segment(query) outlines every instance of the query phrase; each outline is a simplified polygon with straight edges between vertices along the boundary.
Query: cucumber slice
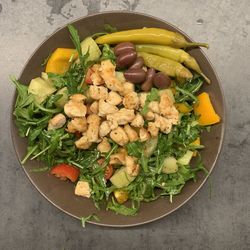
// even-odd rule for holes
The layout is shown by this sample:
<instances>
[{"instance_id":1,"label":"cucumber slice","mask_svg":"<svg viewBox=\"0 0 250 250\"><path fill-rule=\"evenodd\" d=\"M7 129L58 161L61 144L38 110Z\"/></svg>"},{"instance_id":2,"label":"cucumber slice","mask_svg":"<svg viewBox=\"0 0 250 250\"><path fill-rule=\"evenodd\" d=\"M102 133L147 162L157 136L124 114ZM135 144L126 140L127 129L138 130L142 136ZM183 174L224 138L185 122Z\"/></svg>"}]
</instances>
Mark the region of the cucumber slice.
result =
<instances>
[{"instance_id":1,"label":"cucumber slice","mask_svg":"<svg viewBox=\"0 0 250 250\"><path fill-rule=\"evenodd\" d=\"M116 187L119 188L123 188L128 186L135 178L134 176L131 176L127 174L125 167L121 167L123 168L118 169L110 179L111 183Z\"/></svg>"},{"instance_id":2,"label":"cucumber slice","mask_svg":"<svg viewBox=\"0 0 250 250\"><path fill-rule=\"evenodd\" d=\"M56 95L62 94L62 97L58 100L55 102L56 107L61 108L65 107L64 106L68 101L68 91L67 87L65 87L61 89L56 92Z\"/></svg>"},{"instance_id":3,"label":"cucumber slice","mask_svg":"<svg viewBox=\"0 0 250 250\"><path fill-rule=\"evenodd\" d=\"M191 160L193 155L193 151L188 150L182 157L177 160L178 163L182 165L187 165L189 164Z\"/></svg>"},{"instance_id":4,"label":"cucumber slice","mask_svg":"<svg viewBox=\"0 0 250 250\"><path fill-rule=\"evenodd\" d=\"M49 96L56 91L56 89L50 81L46 81L43 79L39 77L32 79L29 85L28 89L28 93L29 93L33 94L36 101L36 102L40 104L41 103Z\"/></svg>"},{"instance_id":5,"label":"cucumber slice","mask_svg":"<svg viewBox=\"0 0 250 250\"><path fill-rule=\"evenodd\" d=\"M89 53L89 58L88 56L87 61L95 61L99 59L101 55L101 51L96 43L91 37L86 37L81 43L82 54L85 55L88 51Z\"/></svg>"},{"instance_id":6,"label":"cucumber slice","mask_svg":"<svg viewBox=\"0 0 250 250\"><path fill-rule=\"evenodd\" d=\"M177 160L173 157L172 156L165 158L165 159L163 163L163 165L162 172L168 174L177 172L178 170Z\"/></svg>"}]
</instances>

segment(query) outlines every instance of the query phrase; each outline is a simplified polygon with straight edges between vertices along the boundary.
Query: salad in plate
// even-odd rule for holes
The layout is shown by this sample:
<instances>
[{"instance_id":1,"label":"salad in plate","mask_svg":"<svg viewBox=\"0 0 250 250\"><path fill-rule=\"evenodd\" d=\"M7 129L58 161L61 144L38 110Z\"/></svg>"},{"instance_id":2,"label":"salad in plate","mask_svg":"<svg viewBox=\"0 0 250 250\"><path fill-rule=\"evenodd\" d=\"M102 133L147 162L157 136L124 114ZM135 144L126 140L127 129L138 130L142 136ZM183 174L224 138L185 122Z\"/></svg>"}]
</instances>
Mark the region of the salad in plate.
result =
<instances>
[{"instance_id":1,"label":"salad in plate","mask_svg":"<svg viewBox=\"0 0 250 250\"><path fill-rule=\"evenodd\" d=\"M14 114L20 137L28 138L27 152L23 159L22 164L29 160L38 160L44 163L44 167L31 170L34 171L46 171L64 181L69 181L75 184L75 195L85 198L91 198L98 209L104 208L123 215L136 215L139 210L141 202L150 202L167 195L172 203L173 197L181 192L187 181L195 181L199 171L206 171L201 158L200 151L203 147L201 139L202 131L210 129L211 125L218 123L220 119L213 107L208 93L201 91L202 85L211 82L201 70L196 60L184 49L197 46L209 47L203 43L189 43L181 34L158 28L145 28L133 30L119 31L107 25L105 32L97 33L85 38L81 42L77 30L71 25L67 26L75 48L58 48L44 61L45 68L40 77L32 79L28 85L24 85L14 78L12 80L16 87L17 93Z\"/></svg>"}]
</instances>

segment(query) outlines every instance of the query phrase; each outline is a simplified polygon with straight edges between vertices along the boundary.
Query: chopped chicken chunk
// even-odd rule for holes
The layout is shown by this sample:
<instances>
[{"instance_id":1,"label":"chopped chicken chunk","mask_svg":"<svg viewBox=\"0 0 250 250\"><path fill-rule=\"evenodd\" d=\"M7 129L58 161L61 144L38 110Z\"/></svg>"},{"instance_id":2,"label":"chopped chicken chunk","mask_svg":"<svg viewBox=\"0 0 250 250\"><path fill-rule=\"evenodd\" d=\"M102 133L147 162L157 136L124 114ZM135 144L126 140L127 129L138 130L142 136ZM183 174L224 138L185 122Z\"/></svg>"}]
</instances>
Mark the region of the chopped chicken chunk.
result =
<instances>
[{"instance_id":1,"label":"chopped chicken chunk","mask_svg":"<svg viewBox=\"0 0 250 250\"><path fill-rule=\"evenodd\" d=\"M144 142L145 141L149 140L150 139L150 135L146 129L144 128L140 128L139 133L140 141Z\"/></svg>"},{"instance_id":2,"label":"chopped chicken chunk","mask_svg":"<svg viewBox=\"0 0 250 250\"><path fill-rule=\"evenodd\" d=\"M143 108L145 104L148 93L142 92L144 93L140 93L139 98L140 102L140 106Z\"/></svg>"},{"instance_id":3,"label":"chopped chicken chunk","mask_svg":"<svg viewBox=\"0 0 250 250\"><path fill-rule=\"evenodd\" d=\"M118 128L112 131L111 130L110 136L112 140L121 146L122 146L126 145L129 141L129 139L125 131L122 127L118 127Z\"/></svg>"},{"instance_id":4,"label":"chopped chicken chunk","mask_svg":"<svg viewBox=\"0 0 250 250\"><path fill-rule=\"evenodd\" d=\"M124 108L131 109L137 109L139 106L139 100L138 96L136 92L131 92L125 95L123 101L123 105L126 107Z\"/></svg>"},{"instance_id":5,"label":"chopped chicken chunk","mask_svg":"<svg viewBox=\"0 0 250 250\"><path fill-rule=\"evenodd\" d=\"M99 86L91 85L89 89L89 97L95 100L106 99L108 96L108 92L107 88L103 86Z\"/></svg>"},{"instance_id":6,"label":"chopped chicken chunk","mask_svg":"<svg viewBox=\"0 0 250 250\"><path fill-rule=\"evenodd\" d=\"M143 127L144 123L144 120L141 114L139 113L138 113L134 116L136 117L132 120L131 125L134 127Z\"/></svg>"},{"instance_id":7,"label":"chopped chicken chunk","mask_svg":"<svg viewBox=\"0 0 250 250\"><path fill-rule=\"evenodd\" d=\"M119 93L124 96L129 93L132 92L136 91L135 90L135 88L134 84L129 82L125 82L124 84L123 82L123 91Z\"/></svg>"},{"instance_id":8,"label":"chopped chicken chunk","mask_svg":"<svg viewBox=\"0 0 250 250\"><path fill-rule=\"evenodd\" d=\"M110 104L112 105L116 105L115 106L120 104L122 102L122 98L121 97L118 93L114 91L110 91L108 95L108 97L106 101Z\"/></svg>"},{"instance_id":9,"label":"chopped chicken chunk","mask_svg":"<svg viewBox=\"0 0 250 250\"><path fill-rule=\"evenodd\" d=\"M64 111L67 116L71 118L78 117L83 117L85 116L87 111L87 107L84 105L83 100L79 101L75 101L78 99L74 98L73 99L68 101L64 106Z\"/></svg>"},{"instance_id":10,"label":"chopped chicken chunk","mask_svg":"<svg viewBox=\"0 0 250 250\"><path fill-rule=\"evenodd\" d=\"M125 165L125 158L127 155L127 153L125 149L120 149L122 150L118 150L120 151L116 153L111 155L110 158L110 162L108 163L112 164Z\"/></svg>"},{"instance_id":11,"label":"chopped chicken chunk","mask_svg":"<svg viewBox=\"0 0 250 250\"><path fill-rule=\"evenodd\" d=\"M157 101L151 101L148 106L149 110L155 113L158 113L159 115L160 111L159 104Z\"/></svg>"},{"instance_id":12,"label":"chopped chicken chunk","mask_svg":"<svg viewBox=\"0 0 250 250\"><path fill-rule=\"evenodd\" d=\"M116 78L115 71L115 67L110 60L105 60L101 62L101 66L99 70L100 72L101 77L103 78L108 89L119 92L123 91L123 86L122 82L118 79Z\"/></svg>"},{"instance_id":13,"label":"chopped chicken chunk","mask_svg":"<svg viewBox=\"0 0 250 250\"><path fill-rule=\"evenodd\" d=\"M124 129L127 134L128 137L130 142L133 142L138 140L139 138L139 137L136 131L132 128L131 127L131 126L127 124L127 125L124 126Z\"/></svg>"},{"instance_id":14,"label":"chopped chicken chunk","mask_svg":"<svg viewBox=\"0 0 250 250\"><path fill-rule=\"evenodd\" d=\"M103 137L109 134L111 130L110 125L108 121L103 121L100 126L99 129L99 133L100 137Z\"/></svg>"},{"instance_id":15,"label":"chopped chicken chunk","mask_svg":"<svg viewBox=\"0 0 250 250\"><path fill-rule=\"evenodd\" d=\"M90 112L93 114L98 114L99 109L99 105L98 101L94 101L89 107Z\"/></svg>"},{"instance_id":16,"label":"chopped chicken chunk","mask_svg":"<svg viewBox=\"0 0 250 250\"><path fill-rule=\"evenodd\" d=\"M155 119L155 115L152 111L148 111L145 116L145 118L147 121L151 121Z\"/></svg>"},{"instance_id":17,"label":"chopped chicken chunk","mask_svg":"<svg viewBox=\"0 0 250 250\"><path fill-rule=\"evenodd\" d=\"M156 114L155 117L155 123L156 127L158 127L159 128L161 132L165 133L169 133L171 130L173 122L172 124L171 120Z\"/></svg>"},{"instance_id":18,"label":"chopped chicken chunk","mask_svg":"<svg viewBox=\"0 0 250 250\"><path fill-rule=\"evenodd\" d=\"M84 95L80 94L75 94L71 96L70 95L70 100L77 102L83 102L87 99L86 98Z\"/></svg>"},{"instance_id":19,"label":"chopped chicken chunk","mask_svg":"<svg viewBox=\"0 0 250 250\"><path fill-rule=\"evenodd\" d=\"M87 122L85 117L79 117L81 118L76 117L78 118L74 118L68 123L67 127L67 131L70 133L81 132L81 133L86 131L87 129Z\"/></svg>"},{"instance_id":20,"label":"chopped chicken chunk","mask_svg":"<svg viewBox=\"0 0 250 250\"><path fill-rule=\"evenodd\" d=\"M159 132L159 128L156 126L154 122L149 122L148 125L148 131L151 135L153 137L157 137Z\"/></svg>"},{"instance_id":21,"label":"chopped chicken chunk","mask_svg":"<svg viewBox=\"0 0 250 250\"><path fill-rule=\"evenodd\" d=\"M123 108L118 111L118 112L111 114L107 115L107 120L111 122L113 124L124 125L132 121L135 117L134 110L130 109Z\"/></svg>"},{"instance_id":22,"label":"chopped chicken chunk","mask_svg":"<svg viewBox=\"0 0 250 250\"><path fill-rule=\"evenodd\" d=\"M48 125L48 130L52 130L60 128L62 128L66 122L66 117L62 114L60 113L56 115L51 119L49 120Z\"/></svg>"},{"instance_id":23,"label":"chopped chicken chunk","mask_svg":"<svg viewBox=\"0 0 250 250\"><path fill-rule=\"evenodd\" d=\"M88 198L91 196L91 189L88 182L86 181L78 181L74 191L75 195L82 196Z\"/></svg>"},{"instance_id":24,"label":"chopped chicken chunk","mask_svg":"<svg viewBox=\"0 0 250 250\"><path fill-rule=\"evenodd\" d=\"M84 134L81 138L76 141L75 142L76 147L80 149L87 149L93 144L87 139L89 138L85 135Z\"/></svg>"},{"instance_id":25,"label":"chopped chicken chunk","mask_svg":"<svg viewBox=\"0 0 250 250\"><path fill-rule=\"evenodd\" d=\"M86 134L89 142L98 142L99 130L100 122L100 118L99 116L95 114L92 114L87 117L88 128Z\"/></svg>"},{"instance_id":26,"label":"chopped chicken chunk","mask_svg":"<svg viewBox=\"0 0 250 250\"><path fill-rule=\"evenodd\" d=\"M126 172L131 176L137 176L139 174L139 170L140 170L139 164L136 163L136 158L131 156L128 156L128 154L125 158L125 162Z\"/></svg>"},{"instance_id":27,"label":"chopped chicken chunk","mask_svg":"<svg viewBox=\"0 0 250 250\"><path fill-rule=\"evenodd\" d=\"M102 141L98 144L97 149L98 150L102 153L106 153L110 151L111 150L111 146L107 138L105 136Z\"/></svg>"},{"instance_id":28,"label":"chopped chicken chunk","mask_svg":"<svg viewBox=\"0 0 250 250\"><path fill-rule=\"evenodd\" d=\"M91 68L92 72L93 72L90 76L91 82L92 80L93 85L100 85L104 84L104 82L101 76L100 75L99 68L100 70L100 65L98 64L94 64Z\"/></svg>"},{"instance_id":29,"label":"chopped chicken chunk","mask_svg":"<svg viewBox=\"0 0 250 250\"><path fill-rule=\"evenodd\" d=\"M118 112L118 108L115 106L109 103L102 99L100 99L99 104L99 111L98 115L102 117L107 116L105 115L112 114Z\"/></svg>"}]
</instances>

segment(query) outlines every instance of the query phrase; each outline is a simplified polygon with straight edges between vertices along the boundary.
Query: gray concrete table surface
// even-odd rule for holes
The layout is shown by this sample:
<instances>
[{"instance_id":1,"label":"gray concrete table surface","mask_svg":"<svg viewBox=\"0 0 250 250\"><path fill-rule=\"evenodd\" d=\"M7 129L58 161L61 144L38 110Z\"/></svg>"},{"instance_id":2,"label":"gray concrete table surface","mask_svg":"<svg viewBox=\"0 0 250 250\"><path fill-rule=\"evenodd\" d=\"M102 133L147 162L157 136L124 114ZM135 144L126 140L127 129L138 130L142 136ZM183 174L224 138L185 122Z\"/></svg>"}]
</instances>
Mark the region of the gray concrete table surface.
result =
<instances>
[{"instance_id":1,"label":"gray concrete table surface","mask_svg":"<svg viewBox=\"0 0 250 250\"><path fill-rule=\"evenodd\" d=\"M250 53L250 0L237 1L229 0L202 0L198 1L192 0L154 0L148 1L144 0L92 0L46 0L33 1L25 0L0 0L0 106L0 236L0 249L134 249L250 249L250 215L249 183L250 177L250 73L249 67ZM223 149L215 170L211 176L212 186L212 199L209 198L209 187L207 182L197 195L184 206L165 218L153 223L138 227L126 229L116 229L106 228L90 225L83 229L78 221L63 213L46 201L35 189L27 179L16 158L10 137L9 122L11 100L14 93L14 87L10 84L9 75L18 75L27 59L37 46L57 28L76 18L90 14L109 10L129 10L147 13L164 19L174 24L183 30L196 40L209 42L210 48L206 53L214 65L221 79L226 98L228 117L227 132Z\"/></svg>"}]
</instances>

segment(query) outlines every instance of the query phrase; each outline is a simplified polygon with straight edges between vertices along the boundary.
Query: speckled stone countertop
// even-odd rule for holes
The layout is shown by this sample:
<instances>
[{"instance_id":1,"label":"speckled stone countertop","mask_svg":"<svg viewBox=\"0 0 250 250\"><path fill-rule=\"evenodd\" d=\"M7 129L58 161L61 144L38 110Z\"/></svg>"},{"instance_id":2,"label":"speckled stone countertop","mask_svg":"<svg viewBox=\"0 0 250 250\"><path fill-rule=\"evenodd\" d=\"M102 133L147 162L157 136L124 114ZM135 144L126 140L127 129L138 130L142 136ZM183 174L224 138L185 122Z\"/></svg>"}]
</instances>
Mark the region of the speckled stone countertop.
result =
<instances>
[{"instance_id":1,"label":"speckled stone countertop","mask_svg":"<svg viewBox=\"0 0 250 250\"><path fill-rule=\"evenodd\" d=\"M250 0L235 1L231 0L212 0L208 1L182 0L171 1L167 0L92 0L41 0L37 1L25 0L0 0L0 81L1 87L0 96L0 168L0 249L117 249L218 249L250 249L250 197L249 192L250 184L250 72L249 68L250 52ZM180 209L163 219L143 226L127 229L114 229L88 225L83 229L78 221L63 213L49 203L39 194L28 180L18 162L11 142L9 121L11 101L14 93L14 87L10 84L9 75L19 75L24 63L40 42L61 26L72 20L85 15L108 10L129 10L147 13L164 19L176 25L196 40L207 41L210 45L210 49L206 53L214 65L221 79L226 98L227 110L227 131L223 149L216 167L211 175L212 189L212 197L209 199L209 186L207 182L196 196Z\"/></svg>"}]
</instances>

